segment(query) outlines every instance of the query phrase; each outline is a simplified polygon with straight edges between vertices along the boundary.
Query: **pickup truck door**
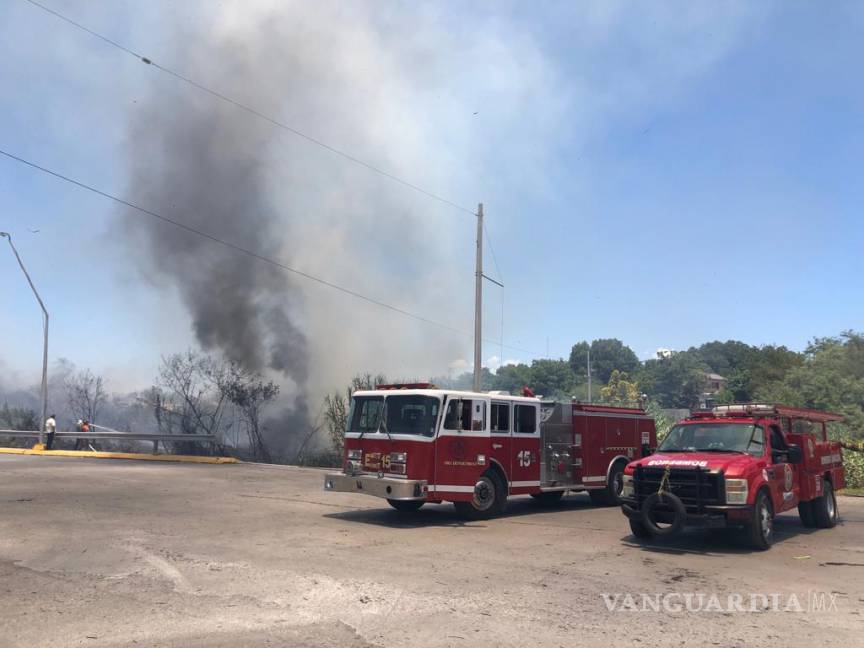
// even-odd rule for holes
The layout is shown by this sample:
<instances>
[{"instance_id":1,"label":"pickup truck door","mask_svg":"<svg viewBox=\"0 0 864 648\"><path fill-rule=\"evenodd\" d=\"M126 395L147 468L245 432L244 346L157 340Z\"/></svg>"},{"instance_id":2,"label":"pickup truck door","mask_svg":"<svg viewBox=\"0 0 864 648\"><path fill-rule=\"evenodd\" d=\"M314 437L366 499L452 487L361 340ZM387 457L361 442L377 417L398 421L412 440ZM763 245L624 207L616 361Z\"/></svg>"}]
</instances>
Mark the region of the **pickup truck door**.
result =
<instances>
[{"instance_id":1,"label":"pickup truck door","mask_svg":"<svg viewBox=\"0 0 864 648\"><path fill-rule=\"evenodd\" d=\"M779 426L772 424L769 428L769 465L767 469L775 514L785 511L797 506L799 499L799 477L797 467L788 462L788 458L784 451L788 449L788 445Z\"/></svg>"}]
</instances>

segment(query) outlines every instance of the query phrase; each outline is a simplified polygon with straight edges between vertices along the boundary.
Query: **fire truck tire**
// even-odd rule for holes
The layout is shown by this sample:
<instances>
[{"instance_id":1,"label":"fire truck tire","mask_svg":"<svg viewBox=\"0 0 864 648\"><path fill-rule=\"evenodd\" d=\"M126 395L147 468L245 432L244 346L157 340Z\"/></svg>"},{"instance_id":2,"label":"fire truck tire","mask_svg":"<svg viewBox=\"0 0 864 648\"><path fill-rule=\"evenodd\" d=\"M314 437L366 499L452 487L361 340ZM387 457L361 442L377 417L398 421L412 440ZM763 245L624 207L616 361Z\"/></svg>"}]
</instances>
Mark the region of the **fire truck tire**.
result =
<instances>
[{"instance_id":1,"label":"fire truck tire","mask_svg":"<svg viewBox=\"0 0 864 648\"><path fill-rule=\"evenodd\" d=\"M564 494L564 491L549 491L551 492L546 492L531 494L532 499L541 505L546 506L550 506L558 503L562 498Z\"/></svg>"},{"instance_id":2,"label":"fire truck tire","mask_svg":"<svg viewBox=\"0 0 864 648\"><path fill-rule=\"evenodd\" d=\"M814 501L803 501L798 503L798 511L801 522L804 527L812 528L817 526L813 505Z\"/></svg>"},{"instance_id":3,"label":"fire truck tire","mask_svg":"<svg viewBox=\"0 0 864 648\"><path fill-rule=\"evenodd\" d=\"M626 463L625 461L618 461L613 465L609 474L608 482L605 488L588 491L592 504L602 506L620 506L621 502L620 497L621 491L623 487L623 474Z\"/></svg>"},{"instance_id":4,"label":"fire truck tire","mask_svg":"<svg viewBox=\"0 0 864 648\"><path fill-rule=\"evenodd\" d=\"M503 481L494 470L486 470L478 481L479 493L475 490L475 494L471 501L465 502L454 502L454 506L458 514L462 517L473 520L486 519L494 517L502 512L506 506L507 492Z\"/></svg>"},{"instance_id":5,"label":"fire truck tire","mask_svg":"<svg viewBox=\"0 0 864 648\"><path fill-rule=\"evenodd\" d=\"M631 532L633 536L639 539L645 539L650 538L652 534L641 520L630 519L629 521Z\"/></svg>"},{"instance_id":6,"label":"fire truck tire","mask_svg":"<svg viewBox=\"0 0 864 648\"><path fill-rule=\"evenodd\" d=\"M387 499L387 501L392 508L400 512L412 512L417 511L422 507L425 502L423 501L405 501L401 500Z\"/></svg>"},{"instance_id":7,"label":"fire truck tire","mask_svg":"<svg viewBox=\"0 0 864 648\"><path fill-rule=\"evenodd\" d=\"M671 536L680 532L685 527L687 515L686 509L680 498L671 493L665 493L661 496L659 493L655 493L648 496L643 503L642 508L642 516L641 521L651 535L658 537ZM656 505L661 502L661 497L663 502L669 504L673 512L673 518L671 524L661 527L655 521L653 515Z\"/></svg>"},{"instance_id":8,"label":"fire truck tire","mask_svg":"<svg viewBox=\"0 0 864 648\"><path fill-rule=\"evenodd\" d=\"M759 550L766 550L770 548L773 543L774 534L773 527L773 508L768 492L762 489L757 495L754 505L751 518L745 527L745 531L747 542L752 548Z\"/></svg>"},{"instance_id":9,"label":"fire truck tire","mask_svg":"<svg viewBox=\"0 0 864 648\"><path fill-rule=\"evenodd\" d=\"M824 483L823 495L812 502L816 526L823 528L831 528L835 526L837 522L837 504L836 499L831 482L823 479Z\"/></svg>"}]
</instances>

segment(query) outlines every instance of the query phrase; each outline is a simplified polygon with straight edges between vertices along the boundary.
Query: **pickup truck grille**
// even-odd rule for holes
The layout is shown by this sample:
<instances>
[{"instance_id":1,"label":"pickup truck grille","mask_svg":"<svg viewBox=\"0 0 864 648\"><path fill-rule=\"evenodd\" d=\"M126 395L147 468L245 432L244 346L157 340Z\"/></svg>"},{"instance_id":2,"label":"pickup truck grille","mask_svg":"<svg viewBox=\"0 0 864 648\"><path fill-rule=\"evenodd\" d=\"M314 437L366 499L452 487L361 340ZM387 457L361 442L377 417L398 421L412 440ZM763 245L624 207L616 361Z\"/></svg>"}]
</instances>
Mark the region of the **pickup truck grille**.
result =
<instances>
[{"instance_id":1,"label":"pickup truck grille","mask_svg":"<svg viewBox=\"0 0 864 648\"><path fill-rule=\"evenodd\" d=\"M671 469L669 480L671 492L680 498L689 512L701 513L705 506L725 505L724 479L722 473L713 473L703 469L688 469ZM637 466L634 475L634 487L636 499L639 506L650 495L658 491L665 469L660 468Z\"/></svg>"}]
</instances>

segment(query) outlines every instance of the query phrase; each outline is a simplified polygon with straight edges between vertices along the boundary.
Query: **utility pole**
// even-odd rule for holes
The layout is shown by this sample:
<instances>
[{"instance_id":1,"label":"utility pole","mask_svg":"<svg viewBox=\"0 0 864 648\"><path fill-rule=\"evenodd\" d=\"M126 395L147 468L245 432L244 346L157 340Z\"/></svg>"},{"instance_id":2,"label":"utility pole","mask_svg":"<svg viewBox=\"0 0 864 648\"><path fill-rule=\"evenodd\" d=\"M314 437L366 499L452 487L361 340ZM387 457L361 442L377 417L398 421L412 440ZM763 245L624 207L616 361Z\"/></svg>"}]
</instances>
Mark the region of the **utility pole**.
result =
<instances>
[{"instance_id":1,"label":"utility pole","mask_svg":"<svg viewBox=\"0 0 864 648\"><path fill-rule=\"evenodd\" d=\"M47 418L47 371L48 349L49 314L19 255L17 250L12 242L11 234L4 232L0 232L0 237L6 238L39 304L43 313L43 332L44 336L43 345L43 358L41 392L41 403L42 407L40 423L39 438L39 443L44 443L45 439L44 434L45 422Z\"/></svg>"},{"instance_id":2,"label":"utility pole","mask_svg":"<svg viewBox=\"0 0 864 648\"><path fill-rule=\"evenodd\" d=\"M587 352L587 366L588 388L588 400L589 404L592 403L592 379L591 370L590 349L590 345Z\"/></svg>"},{"instance_id":3,"label":"utility pole","mask_svg":"<svg viewBox=\"0 0 864 648\"><path fill-rule=\"evenodd\" d=\"M473 390L478 393L481 389L482 383L482 285L483 276L482 255L483 245L482 241L483 231L483 204L479 203L477 214L476 257L475 282L474 362Z\"/></svg>"}]
</instances>

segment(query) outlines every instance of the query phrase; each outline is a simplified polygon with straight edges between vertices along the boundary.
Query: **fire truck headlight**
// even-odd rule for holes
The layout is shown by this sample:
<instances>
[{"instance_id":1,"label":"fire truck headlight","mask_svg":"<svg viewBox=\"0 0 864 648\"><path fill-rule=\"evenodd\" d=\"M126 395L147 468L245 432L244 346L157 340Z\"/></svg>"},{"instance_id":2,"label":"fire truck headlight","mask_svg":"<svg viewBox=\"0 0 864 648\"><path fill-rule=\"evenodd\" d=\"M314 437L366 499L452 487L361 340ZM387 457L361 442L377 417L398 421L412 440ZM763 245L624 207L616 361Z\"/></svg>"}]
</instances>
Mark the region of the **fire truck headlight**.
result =
<instances>
[{"instance_id":1,"label":"fire truck headlight","mask_svg":"<svg viewBox=\"0 0 864 648\"><path fill-rule=\"evenodd\" d=\"M731 479L727 478L725 481L726 495L726 504L746 504L748 497L748 481L745 479Z\"/></svg>"},{"instance_id":2,"label":"fire truck headlight","mask_svg":"<svg viewBox=\"0 0 864 648\"><path fill-rule=\"evenodd\" d=\"M348 449L347 459L354 461L360 461L362 457L362 449Z\"/></svg>"},{"instance_id":3,"label":"fire truck headlight","mask_svg":"<svg viewBox=\"0 0 864 648\"><path fill-rule=\"evenodd\" d=\"M391 463L406 463L407 457L407 453L403 452L392 452L390 455L390 459Z\"/></svg>"},{"instance_id":4,"label":"fire truck headlight","mask_svg":"<svg viewBox=\"0 0 864 648\"><path fill-rule=\"evenodd\" d=\"M635 493L633 481L633 477L630 475L623 475L622 489L621 493L621 497L628 498L634 497Z\"/></svg>"}]
</instances>

